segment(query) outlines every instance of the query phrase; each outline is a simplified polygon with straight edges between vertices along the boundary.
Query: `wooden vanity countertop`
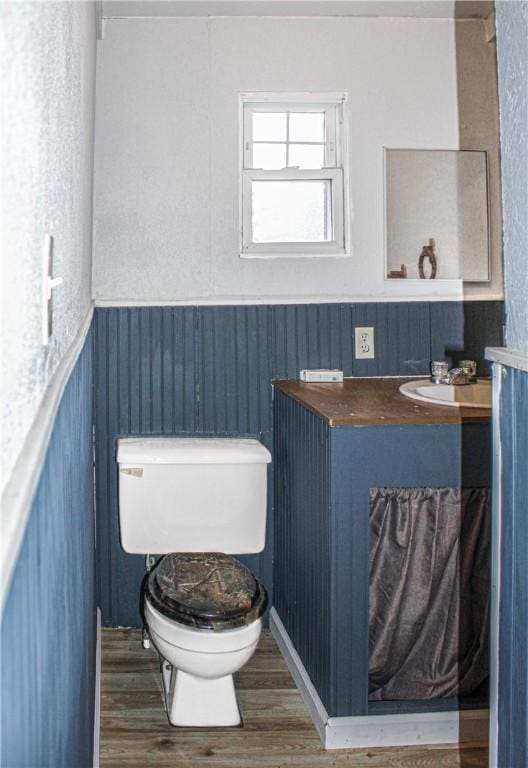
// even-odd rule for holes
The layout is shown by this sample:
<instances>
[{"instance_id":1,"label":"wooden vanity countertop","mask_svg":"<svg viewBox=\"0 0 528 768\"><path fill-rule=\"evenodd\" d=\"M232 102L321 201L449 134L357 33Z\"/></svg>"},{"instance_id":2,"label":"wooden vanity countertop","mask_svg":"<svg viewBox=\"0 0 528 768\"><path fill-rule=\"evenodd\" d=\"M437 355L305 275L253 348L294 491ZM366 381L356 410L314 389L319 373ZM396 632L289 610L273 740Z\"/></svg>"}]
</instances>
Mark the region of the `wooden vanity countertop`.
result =
<instances>
[{"instance_id":1,"label":"wooden vanity countertop","mask_svg":"<svg viewBox=\"0 0 528 768\"><path fill-rule=\"evenodd\" d=\"M399 387L402 383L424 377L395 377L391 378L356 378L346 379L341 383L308 383L297 380L275 380L273 386L305 407L331 426L377 426L433 424L455 424L490 421L491 411L487 409L473 408L460 408L426 403L409 398L399 393Z\"/></svg>"}]
</instances>

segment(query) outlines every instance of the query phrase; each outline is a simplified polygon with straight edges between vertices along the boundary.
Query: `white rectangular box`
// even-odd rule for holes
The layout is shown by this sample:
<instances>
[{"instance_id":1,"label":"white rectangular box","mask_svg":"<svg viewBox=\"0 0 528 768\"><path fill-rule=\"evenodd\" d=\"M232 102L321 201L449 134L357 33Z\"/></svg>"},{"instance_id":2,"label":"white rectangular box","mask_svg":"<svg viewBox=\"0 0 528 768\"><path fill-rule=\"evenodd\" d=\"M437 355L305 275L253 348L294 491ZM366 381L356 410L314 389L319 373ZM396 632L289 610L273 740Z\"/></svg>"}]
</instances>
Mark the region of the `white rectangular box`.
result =
<instances>
[{"instance_id":1,"label":"white rectangular box","mask_svg":"<svg viewBox=\"0 0 528 768\"><path fill-rule=\"evenodd\" d=\"M329 382L334 383L343 381L343 372L338 369L304 369L300 371L300 380L306 382L317 382L322 383Z\"/></svg>"}]
</instances>

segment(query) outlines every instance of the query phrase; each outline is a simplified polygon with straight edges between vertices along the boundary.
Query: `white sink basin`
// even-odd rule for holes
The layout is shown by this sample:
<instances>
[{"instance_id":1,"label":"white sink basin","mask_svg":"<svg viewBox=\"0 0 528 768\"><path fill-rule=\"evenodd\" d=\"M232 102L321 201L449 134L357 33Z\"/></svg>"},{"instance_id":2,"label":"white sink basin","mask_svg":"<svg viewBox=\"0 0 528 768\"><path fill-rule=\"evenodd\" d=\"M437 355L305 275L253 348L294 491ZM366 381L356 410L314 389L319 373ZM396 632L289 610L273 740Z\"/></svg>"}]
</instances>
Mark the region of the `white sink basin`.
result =
<instances>
[{"instance_id":1,"label":"white sink basin","mask_svg":"<svg viewBox=\"0 0 528 768\"><path fill-rule=\"evenodd\" d=\"M484 379L479 379L477 383L466 385L451 385L435 384L426 379L407 382L400 386L399 390L403 395L416 400L436 404L468 408L491 408L491 381Z\"/></svg>"}]
</instances>

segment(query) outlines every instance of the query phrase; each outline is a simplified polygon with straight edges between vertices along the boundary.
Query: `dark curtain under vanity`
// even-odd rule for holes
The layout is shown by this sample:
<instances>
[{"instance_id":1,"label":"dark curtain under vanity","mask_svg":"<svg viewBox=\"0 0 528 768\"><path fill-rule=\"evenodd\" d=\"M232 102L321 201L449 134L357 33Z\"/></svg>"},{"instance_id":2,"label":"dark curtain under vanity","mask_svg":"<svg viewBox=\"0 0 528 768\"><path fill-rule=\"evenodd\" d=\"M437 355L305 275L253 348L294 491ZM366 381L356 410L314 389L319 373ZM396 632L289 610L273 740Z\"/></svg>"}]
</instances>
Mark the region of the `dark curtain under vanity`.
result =
<instances>
[{"instance_id":1,"label":"dark curtain under vanity","mask_svg":"<svg viewBox=\"0 0 528 768\"><path fill-rule=\"evenodd\" d=\"M419 700L468 695L477 689L488 677L489 545L489 492L487 488L375 488L370 491L369 687L369 700Z\"/></svg>"}]
</instances>

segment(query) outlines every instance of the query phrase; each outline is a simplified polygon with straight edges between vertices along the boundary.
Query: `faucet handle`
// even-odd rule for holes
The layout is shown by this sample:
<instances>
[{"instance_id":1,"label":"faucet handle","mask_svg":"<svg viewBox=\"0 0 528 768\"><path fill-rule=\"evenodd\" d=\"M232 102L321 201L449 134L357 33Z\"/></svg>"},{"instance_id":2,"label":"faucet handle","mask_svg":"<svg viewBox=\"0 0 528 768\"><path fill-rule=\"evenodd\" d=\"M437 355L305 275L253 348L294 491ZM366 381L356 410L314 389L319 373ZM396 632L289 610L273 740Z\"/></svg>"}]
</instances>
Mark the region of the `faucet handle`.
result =
<instances>
[{"instance_id":1,"label":"faucet handle","mask_svg":"<svg viewBox=\"0 0 528 768\"><path fill-rule=\"evenodd\" d=\"M440 361L432 361L431 366L431 380L435 383L441 383L447 379L449 368L448 362L444 360Z\"/></svg>"},{"instance_id":2,"label":"faucet handle","mask_svg":"<svg viewBox=\"0 0 528 768\"><path fill-rule=\"evenodd\" d=\"M470 360L461 360L459 365L463 370L471 381L476 381L477 377L477 366L476 361Z\"/></svg>"}]
</instances>

